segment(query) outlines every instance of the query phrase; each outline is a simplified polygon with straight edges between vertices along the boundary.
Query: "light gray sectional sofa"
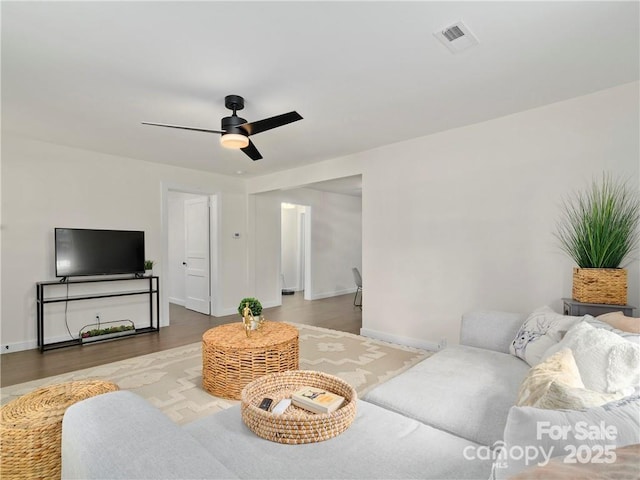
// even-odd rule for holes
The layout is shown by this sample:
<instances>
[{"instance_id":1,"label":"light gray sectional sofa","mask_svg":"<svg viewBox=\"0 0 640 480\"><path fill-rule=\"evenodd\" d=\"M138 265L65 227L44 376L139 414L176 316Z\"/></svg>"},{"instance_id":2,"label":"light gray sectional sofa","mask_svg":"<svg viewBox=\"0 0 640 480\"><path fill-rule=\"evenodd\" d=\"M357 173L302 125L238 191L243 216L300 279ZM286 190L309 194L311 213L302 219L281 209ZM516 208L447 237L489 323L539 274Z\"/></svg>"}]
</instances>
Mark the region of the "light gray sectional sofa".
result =
<instances>
[{"instance_id":1,"label":"light gray sectional sofa","mask_svg":"<svg viewBox=\"0 0 640 480\"><path fill-rule=\"evenodd\" d=\"M88 399L70 407L64 417L62 437L62 478L94 479L177 478L356 479L393 478L440 479L486 479L492 476L495 446L500 444L510 410L517 396L518 388L530 368L525 362L509 354L509 346L527 315L493 312L467 314L462 318L461 345L446 348L374 389L358 402L357 418L344 433L327 441L303 445L284 445L260 439L243 424L239 405L180 427L140 397L128 391L113 392Z\"/></svg>"},{"instance_id":2,"label":"light gray sectional sofa","mask_svg":"<svg viewBox=\"0 0 640 480\"><path fill-rule=\"evenodd\" d=\"M368 393L364 399L370 402L481 445L491 446L502 438L509 409L514 404L520 384L530 367L525 362L509 354L509 346L527 315L490 312L463 315L461 331L461 345L448 347L403 373L382 384Z\"/></svg>"}]
</instances>

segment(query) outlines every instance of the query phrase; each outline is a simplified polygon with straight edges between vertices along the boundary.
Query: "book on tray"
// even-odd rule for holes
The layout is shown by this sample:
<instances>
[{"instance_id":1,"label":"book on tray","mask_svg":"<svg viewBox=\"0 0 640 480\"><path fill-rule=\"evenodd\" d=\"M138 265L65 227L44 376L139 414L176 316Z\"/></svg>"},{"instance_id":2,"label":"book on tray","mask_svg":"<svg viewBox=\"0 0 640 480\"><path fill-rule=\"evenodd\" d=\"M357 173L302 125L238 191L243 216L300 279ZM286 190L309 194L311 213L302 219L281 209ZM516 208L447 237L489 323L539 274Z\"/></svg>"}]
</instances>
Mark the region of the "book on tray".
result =
<instances>
[{"instance_id":1,"label":"book on tray","mask_svg":"<svg viewBox=\"0 0 640 480\"><path fill-rule=\"evenodd\" d=\"M305 409L314 413L330 413L340 408L344 401L344 397L335 394L324 389L308 386L304 386L293 393L291 399L294 406Z\"/></svg>"}]
</instances>

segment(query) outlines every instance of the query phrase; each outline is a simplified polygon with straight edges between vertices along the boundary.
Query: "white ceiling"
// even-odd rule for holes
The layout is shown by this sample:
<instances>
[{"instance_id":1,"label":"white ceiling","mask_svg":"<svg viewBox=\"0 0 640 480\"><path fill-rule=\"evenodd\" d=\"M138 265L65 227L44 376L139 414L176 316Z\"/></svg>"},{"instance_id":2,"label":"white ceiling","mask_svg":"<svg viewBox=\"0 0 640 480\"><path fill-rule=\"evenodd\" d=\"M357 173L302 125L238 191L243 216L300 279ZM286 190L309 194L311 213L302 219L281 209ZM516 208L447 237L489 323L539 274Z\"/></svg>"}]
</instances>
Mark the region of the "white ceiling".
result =
<instances>
[{"instance_id":1,"label":"white ceiling","mask_svg":"<svg viewBox=\"0 0 640 480\"><path fill-rule=\"evenodd\" d=\"M639 2L81 2L2 2L2 129L42 140L127 157L232 175L241 170L247 177L270 173L490 119L637 80L639 76ZM304 120L251 137L265 158L254 163L241 152L221 149L217 135L139 125L142 120L218 129L220 118L229 114L223 103L226 94L244 95L247 104L241 116L251 121L297 109ZM476 48L453 55L431 33L462 19L481 41Z\"/></svg>"}]
</instances>

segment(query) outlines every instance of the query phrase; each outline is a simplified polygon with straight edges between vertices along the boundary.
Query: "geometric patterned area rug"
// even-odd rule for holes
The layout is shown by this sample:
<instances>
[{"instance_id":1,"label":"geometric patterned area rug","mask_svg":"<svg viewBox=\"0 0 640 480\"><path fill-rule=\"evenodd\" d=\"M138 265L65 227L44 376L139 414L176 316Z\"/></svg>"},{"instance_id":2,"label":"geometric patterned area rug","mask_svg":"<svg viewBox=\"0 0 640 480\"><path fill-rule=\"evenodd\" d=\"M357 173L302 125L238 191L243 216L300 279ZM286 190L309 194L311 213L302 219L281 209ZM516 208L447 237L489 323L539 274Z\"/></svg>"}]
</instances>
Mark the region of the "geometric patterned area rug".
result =
<instances>
[{"instance_id":1,"label":"geometric patterned area rug","mask_svg":"<svg viewBox=\"0 0 640 480\"><path fill-rule=\"evenodd\" d=\"M75 380L100 379L112 381L122 389L133 391L157 407L176 423L184 424L232 406L240 402L214 397L202 388L202 369L201 342L99 366L1 388L0 403L4 404L39 387ZM430 356L431 352L389 343L339 331L299 324L292 324L299 329L300 347L300 369L321 371L340 377L354 387L360 397L372 388Z\"/></svg>"}]
</instances>

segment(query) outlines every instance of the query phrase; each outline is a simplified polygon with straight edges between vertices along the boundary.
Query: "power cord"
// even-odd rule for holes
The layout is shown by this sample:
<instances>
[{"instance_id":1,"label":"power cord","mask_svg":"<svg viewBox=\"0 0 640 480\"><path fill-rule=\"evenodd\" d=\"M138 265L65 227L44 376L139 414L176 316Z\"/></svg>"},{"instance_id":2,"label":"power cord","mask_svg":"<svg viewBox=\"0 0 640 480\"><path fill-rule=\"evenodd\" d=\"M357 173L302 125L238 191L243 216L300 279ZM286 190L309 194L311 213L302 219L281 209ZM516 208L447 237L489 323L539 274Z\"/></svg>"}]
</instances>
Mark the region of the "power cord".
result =
<instances>
[{"instance_id":1,"label":"power cord","mask_svg":"<svg viewBox=\"0 0 640 480\"><path fill-rule=\"evenodd\" d=\"M64 313L65 325L69 335L72 340L74 340L75 339L71 333L68 323L67 312L68 314L69 293L69 283L70 282L66 281L66 289L65 308Z\"/></svg>"}]
</instances>

